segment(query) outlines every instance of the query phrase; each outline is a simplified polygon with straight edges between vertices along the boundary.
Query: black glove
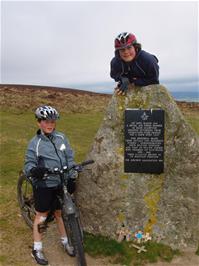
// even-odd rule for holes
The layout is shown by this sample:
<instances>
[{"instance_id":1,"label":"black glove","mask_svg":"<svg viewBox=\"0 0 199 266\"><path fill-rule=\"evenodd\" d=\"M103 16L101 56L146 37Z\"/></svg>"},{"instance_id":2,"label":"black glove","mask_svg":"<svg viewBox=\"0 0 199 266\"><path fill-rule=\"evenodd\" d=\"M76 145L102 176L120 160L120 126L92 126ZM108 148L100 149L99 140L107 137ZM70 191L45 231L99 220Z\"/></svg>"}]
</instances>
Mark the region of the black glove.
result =
<instances>
[{"instance_id":1,"label":"black glove","mask_svg":"<svg viewBox=\"0 0 199 266\"><path fill-rule=\"evenodd\" d=\"M78 176L78 171L74 169L73 169L69 171L69 178L74 179L76 179Z\"/></svg>"},{"instance_id":2,"label":"black glove","mask_svg":"<svg viewBox=\"0 0 199 266\"><path fill-rule=\"evenodd\" d=\"M126 77L122 77L121 76L120 81L118 85L119 88L122 92L126 92L128 88L128 87L130 84L130 82L128 78Z\"/></svg>"},{"instance_id":3,"label":"black glove","mask_svg":"<svg viewBox=\"0 0 199 266\"><path fill-rule=\"evenodd\" d=\"M36 178L41 179L43 178L45 173L47 172L47 168L43 167L38 167L40 166L36 167L35 167L30 170L32 176Z\"/></svg>"}]
</instances>

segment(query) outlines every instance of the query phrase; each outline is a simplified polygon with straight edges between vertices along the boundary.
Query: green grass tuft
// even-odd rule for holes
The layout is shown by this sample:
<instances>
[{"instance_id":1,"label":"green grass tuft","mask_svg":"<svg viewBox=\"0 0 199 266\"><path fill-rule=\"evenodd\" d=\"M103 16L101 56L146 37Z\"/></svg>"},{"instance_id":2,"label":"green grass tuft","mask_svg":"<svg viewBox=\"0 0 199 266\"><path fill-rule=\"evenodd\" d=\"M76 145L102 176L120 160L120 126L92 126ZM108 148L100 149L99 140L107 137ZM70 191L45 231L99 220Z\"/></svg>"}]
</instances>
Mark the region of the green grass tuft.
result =
<instances>
[{"instance_id":1,"label":"green grass tuft","mask_svg":"<svg viewBox=\"0 0 199 266\"><path fill-rule=\"evenodd\" d=\"M199 256L199 244L198 242L198 247L195 253L195 254Z\"/></svg>"},{"instance_id":2,"label":"green grass tuft","mask_svg":"<svg viewBox=\"0 0 199 266\"><path fill-rule=\"evenodd\" d=\"M151 263L157 262L159 259L163 261L170 262L175 255L180 255L180 252L178 250L174 250L170 247L166 245L160 243L152 242L145 243L144 245L147 251L148 252L137 253L137 251L134 247L130 247L132 242L126 242L124 241L120 243L116 241L106 237L98 235L96 236L85 232L85 238L84 242L85 246L85 250L89 255L97 257L98 256L105 256L109 257L110 262L114 263L118 263L124 265L130 265L139 266L143 265L148 262Z\"/></svg>"},{"instance_id":3,"label":"green grass tuft","mask_svg":"<svg viewBox=\"0 0 199 266\"><path fill-rule=\"evenodd\" d=\"M111 260L112 263L119 263L127 265L131 265L129 264L132 260L133 253L131 251L129 247L126 243L119 243L116 241L99 235L97 236L91 235L93 234L86 233L84 243L85 251L92 256L100 256L100 255L104 256L113 257Z\"/></svg>"},{"instance_id":4,"label":"green grass tuft","mask_svg":"<svg viewBox=\"0 0 199 266\"><path fill-rule=\"evenodd\" d=\"M193 113L194 114L189 115L191 114L188 114L185 116L187 121L190 125L196 132L198 135L199 133L199 125L198 112L197 114Z\"/></svg>"}]
</instances>

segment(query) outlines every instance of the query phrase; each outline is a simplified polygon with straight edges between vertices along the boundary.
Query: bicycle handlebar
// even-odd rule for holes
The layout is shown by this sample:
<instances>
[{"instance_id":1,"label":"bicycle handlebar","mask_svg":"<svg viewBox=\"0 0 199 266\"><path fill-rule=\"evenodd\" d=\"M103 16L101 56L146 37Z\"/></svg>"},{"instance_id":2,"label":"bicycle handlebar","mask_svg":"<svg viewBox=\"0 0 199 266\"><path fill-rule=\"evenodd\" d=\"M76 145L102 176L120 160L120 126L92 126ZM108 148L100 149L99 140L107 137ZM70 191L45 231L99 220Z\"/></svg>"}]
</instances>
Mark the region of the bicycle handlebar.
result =
<instances>
[{"instance_id":1,"label":"bicycle handlebar","mask_svg":"<svg viewBox=\"0 0 199 266\"><path fill-rule=\"evenodd\" d=\"M96 161L92 160L89 160L85 161L78 165L85 166L91 164L92 164Z\"/></svg>"},{"instance_id":2,"label":"bicycle handlebar","mask_svg":"<svg viewBox=\"0 0 199 266\"><path fill-rule=\"evenodd\" d=\"M88 161L83 161L82 163L71 166L73 167L68 168L67 166L63 166L63 168L61 169L57 168L51 169L47 169L46 174L62 174L68 172L73 169L79 172L81 171L83 167L87 165L92 164L96 161L93 160L86 160Z\"/></svg>"}]
</instances>

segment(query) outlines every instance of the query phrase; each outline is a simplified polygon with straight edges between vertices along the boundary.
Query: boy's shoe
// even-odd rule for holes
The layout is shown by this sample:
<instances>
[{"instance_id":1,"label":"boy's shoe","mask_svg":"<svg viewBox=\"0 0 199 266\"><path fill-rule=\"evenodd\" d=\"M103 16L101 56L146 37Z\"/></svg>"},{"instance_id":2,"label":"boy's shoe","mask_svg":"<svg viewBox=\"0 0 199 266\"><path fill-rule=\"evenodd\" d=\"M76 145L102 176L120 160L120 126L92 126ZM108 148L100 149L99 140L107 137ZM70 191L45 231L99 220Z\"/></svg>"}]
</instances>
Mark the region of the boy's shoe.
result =
<instances>
[{"instance_id":1,"label":"boy's shoe","mask_svg":"<svg viewBox=\"0 0 199 266\"><path fill-rule=\"evenodd\" d=\"M36 261L38 264L43 265L48 265L48 261L45 257L42 251L43 250L34 250L33 248L31 255Z\"/></svg>"},{"instance_id":2,"label":"boy's shoe","mask_svg":"<svg viewBox=\"0 0 199 266\"><path fill-rule=\"evenodd\" d=\"M75 253L73 245L72 247L69 243L64 244L62 243L64 250L66 251L69 256L74 257L75 257Z\"/></svg>"}]
</instances>

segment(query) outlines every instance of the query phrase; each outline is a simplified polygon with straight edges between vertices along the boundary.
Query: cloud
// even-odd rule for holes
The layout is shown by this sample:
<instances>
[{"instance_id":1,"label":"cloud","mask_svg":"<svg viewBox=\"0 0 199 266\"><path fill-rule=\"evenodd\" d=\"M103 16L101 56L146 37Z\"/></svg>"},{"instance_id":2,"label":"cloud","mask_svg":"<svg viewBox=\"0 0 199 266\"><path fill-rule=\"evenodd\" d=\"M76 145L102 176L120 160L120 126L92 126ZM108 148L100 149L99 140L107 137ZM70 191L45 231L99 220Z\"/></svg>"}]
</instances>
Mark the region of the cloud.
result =
<instances>
[{"instance_id":1,"label":"cloud","mask_svg":"<svg viewBox=\"0 0 199 266\"><path fill-rule=\"evenodd\" d=\"M160 72L162 78L188 77L197 75L197 2L88 2L65 2L61 1L23 2L18 1L12 2L2 1L2 83L25 83L54 85L103 81L109 81L109 63L114 54L113 43L115 36L122 31L130 31L134 33L142 44L144 50L156 54L160 62Z\"/></svg>"}]
</instances>

